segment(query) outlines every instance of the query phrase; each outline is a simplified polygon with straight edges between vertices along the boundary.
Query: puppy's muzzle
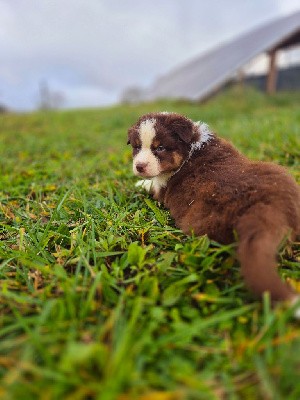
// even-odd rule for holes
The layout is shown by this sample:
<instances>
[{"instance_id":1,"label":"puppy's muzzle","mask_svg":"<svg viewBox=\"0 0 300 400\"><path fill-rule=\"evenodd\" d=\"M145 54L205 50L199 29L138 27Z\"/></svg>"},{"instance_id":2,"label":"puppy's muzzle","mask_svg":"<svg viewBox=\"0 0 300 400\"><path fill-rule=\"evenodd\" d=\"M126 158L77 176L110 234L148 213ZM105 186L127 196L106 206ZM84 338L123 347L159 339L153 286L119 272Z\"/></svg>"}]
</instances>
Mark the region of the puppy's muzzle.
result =
<instances>
[{"instance_id":1,"label":"puppy's muzzle","mask_svg":"<svg viewBox=\"0 0 300 400\"><path fill-rule=\"evenodd\" d=\"M148 163L140 163L142 162L138 163L135 165L137 172L142 174L143 172L144 174L148 165Z\"/></svg>"}]
</instances>

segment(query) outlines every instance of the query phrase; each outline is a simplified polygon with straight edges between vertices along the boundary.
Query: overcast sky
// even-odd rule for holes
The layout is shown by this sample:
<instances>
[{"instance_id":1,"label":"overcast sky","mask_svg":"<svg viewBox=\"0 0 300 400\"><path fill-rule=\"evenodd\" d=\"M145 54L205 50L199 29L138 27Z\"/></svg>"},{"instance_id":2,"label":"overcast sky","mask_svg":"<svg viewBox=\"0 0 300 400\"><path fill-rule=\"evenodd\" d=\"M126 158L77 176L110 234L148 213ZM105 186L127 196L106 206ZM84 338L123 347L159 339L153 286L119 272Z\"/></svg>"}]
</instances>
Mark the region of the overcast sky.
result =
<instances>
[{"instance_id":1,"label":"overcast sky","mask_svg":"<svg viewBox=\"0 0 300 400\"><path fill-rule=\"evenodd\" d=\"M160 75L206 50L268 20L299 10L299 0L151 0L0 0L0 102L14 109L21 110L29 110L37 107L39 100L39 84L46 82L50 89L64 94L64 108L108 105L118 101L123 90L129 86L148 86Z\"/></svg>"}]
</instances>

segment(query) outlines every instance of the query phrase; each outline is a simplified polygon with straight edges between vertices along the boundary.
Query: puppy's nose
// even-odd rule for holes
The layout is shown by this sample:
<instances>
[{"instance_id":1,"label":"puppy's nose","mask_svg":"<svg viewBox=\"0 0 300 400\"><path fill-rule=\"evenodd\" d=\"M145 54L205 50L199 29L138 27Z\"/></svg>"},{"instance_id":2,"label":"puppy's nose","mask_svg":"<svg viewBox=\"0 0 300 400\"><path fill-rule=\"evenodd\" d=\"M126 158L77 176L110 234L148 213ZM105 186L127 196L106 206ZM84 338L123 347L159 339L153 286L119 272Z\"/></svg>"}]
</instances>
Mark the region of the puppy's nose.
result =
<instances>
[{"instance_id":1,"label":"puppy's nose","mask_svg":"<svg viewBox=\"0 0 300 400\"><path fill-rule=\"evenodd\" d=\"M136 166L136 170L140 173L141 173L145 172L146 166L147 168L148 163L137 163Z\"/></svg>"}]
</instances>

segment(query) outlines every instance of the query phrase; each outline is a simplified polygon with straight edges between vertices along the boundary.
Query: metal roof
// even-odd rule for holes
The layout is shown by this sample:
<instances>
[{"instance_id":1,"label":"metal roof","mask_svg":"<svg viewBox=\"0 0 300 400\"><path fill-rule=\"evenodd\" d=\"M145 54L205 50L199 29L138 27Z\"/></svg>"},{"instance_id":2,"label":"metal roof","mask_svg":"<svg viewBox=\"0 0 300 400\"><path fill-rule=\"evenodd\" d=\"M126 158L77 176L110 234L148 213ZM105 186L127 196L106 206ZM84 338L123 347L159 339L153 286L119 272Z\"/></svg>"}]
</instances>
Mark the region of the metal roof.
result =
<instances>
[{"instance_id":1,"label":"metal roof","mask_svg":"<svg viewBox=\"0 0 300 400\"><path fill-rule=\"evenodd\" d=\"M242 35L235 39L217 47L180 67L172 71L168 74L158 79L149 89L145 90L142 96L144 100L150 100L158 98L186 98L194 100L198 100L207 96L232 77L235 72L259 54L275 48L282 48L299 42L300 26L300 11L291 15L274 20L247 33Z\"/></svg>"}]
</instances>

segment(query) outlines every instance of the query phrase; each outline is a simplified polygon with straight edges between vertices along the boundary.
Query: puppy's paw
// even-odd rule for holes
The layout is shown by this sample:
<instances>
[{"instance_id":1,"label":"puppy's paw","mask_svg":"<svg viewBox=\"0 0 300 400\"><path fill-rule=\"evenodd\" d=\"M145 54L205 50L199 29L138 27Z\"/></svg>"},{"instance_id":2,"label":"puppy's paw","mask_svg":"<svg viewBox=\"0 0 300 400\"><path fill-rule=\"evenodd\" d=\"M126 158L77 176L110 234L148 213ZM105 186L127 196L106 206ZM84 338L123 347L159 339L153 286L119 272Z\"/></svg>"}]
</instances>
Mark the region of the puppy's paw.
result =
<instances>
[{"instance_id":1,"label":"puppy's paw","mask_svg":"<svg viewBox=\"0 0 300 400\"><path fill-rule=\"evenodd\" d=\"M145 180L139 180L135 185L135 186L143 189L147 191L148 192L150 192L153 185L153 183L151 179L147 179Z\"/></svg>"}]
</instances>

